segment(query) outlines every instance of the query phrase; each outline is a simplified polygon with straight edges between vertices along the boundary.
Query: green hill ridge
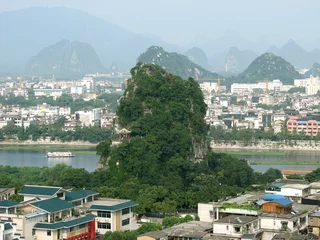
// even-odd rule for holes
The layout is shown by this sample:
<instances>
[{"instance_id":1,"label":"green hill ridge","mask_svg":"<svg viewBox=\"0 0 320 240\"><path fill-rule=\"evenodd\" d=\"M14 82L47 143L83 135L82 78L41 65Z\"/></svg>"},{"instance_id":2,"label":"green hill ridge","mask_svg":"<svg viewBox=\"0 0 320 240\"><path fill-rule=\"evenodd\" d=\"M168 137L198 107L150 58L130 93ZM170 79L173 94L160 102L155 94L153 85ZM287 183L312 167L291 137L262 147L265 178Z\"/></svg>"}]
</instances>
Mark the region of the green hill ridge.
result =
<instances>
[{"instance_id":1,"label":"green hill ridge","mask_svg":"<svg viewBox=\"0 0 320 240\"><path fill-rule=\"evenodd\" d=\"M170 73L177 75L183 78L183 79L187 79L191 77L197 80L205 78L217 78L219 75L216 73L211 72L196 64L190 60L187 56L173 52L171 53L167 52L161 47L153 46L149 48L148 47L147 51L141 54L138 59L138 62L149 63L158 65L166 69Z\"/></svg>"},{"instance_id":2,"label":"green hill ridge","mask_svg":"<svg viewBox=\"0 0 320 240\"><path fill-rule=\"evenodd\" d=\"M293 84L293 79L297 79L302 77L300 75L291 64L282 58L271 53L264 53L255 59L248 67L244 72L240 74L236 77L228 79L229 82L236 83L255 83L260 80L268 79L271 80L275 79L279 79L285 84Z\"/></svg>"},{"instance_id":3,"label":"green hill ridge","mask_svg":"<svg viewBox=\"0 0 320 240\"><path fill-rule=\"evenodd\" d=\"M53 75L66 77L75 76L80 76L89 73L95 73L100 72L105 70L100 61L100 60L92 46L86 43L75 41L62 40L50 46L45 48L39 52L36 56L32 57L28 62L26 68L26 73L30 74L39 75Z\"/></svg>"}]
</instances>

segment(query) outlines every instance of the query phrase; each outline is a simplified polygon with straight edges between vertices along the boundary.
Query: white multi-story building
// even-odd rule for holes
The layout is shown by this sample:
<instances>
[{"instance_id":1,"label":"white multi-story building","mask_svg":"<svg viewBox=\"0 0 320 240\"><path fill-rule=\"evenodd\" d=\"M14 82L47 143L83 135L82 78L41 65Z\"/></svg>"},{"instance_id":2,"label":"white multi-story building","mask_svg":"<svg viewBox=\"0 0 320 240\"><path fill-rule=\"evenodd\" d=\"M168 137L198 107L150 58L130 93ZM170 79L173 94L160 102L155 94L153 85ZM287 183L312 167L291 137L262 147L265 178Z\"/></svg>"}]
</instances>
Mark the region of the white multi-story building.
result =
<instances>
[{"instance_id":1,"label":"white multi-story building","mask_svg":"<svg viewBox=\"0 0 320 240\"><path fill-rule=\"evenodd\" d=\"M265 91L267 87L267 83L265 82L258 82L260 83L247 84L237 83L233 83L231 86L231 93L234 93L239 94L245 92L253 92L253 90L258 89L262 89L260 90ZM282 90L283 84L280 80L276 79L275 80L268 82L268 91L271 91L278 92Z\"/></svg>"},{"instance_id":2,"label":"white multi-story building","mask_svg":"<svg viewBox=\"0 0 320 240\"><path fill-rule=\"evenodd\" d=\"M306 89L306 94L309 95L313 95L317 94L317 93L320 89L320 77L313 77L311 74L310 78L302 79L300 79L294 80L294 85L297 87L305 87Z\"/></svg>"},{"instance_id":3,"label":"white multi-story building","mask_svg":"<svg viewBox=\"0 0 320 240\"><path fill-rule=\"evenodd\" d=\"M217 92L218 90L218 84L215 82L204 82L199 84L201 90L204 91L211 93L213 91Z\"/></svg>"},{"instance_id":4,"label":"white multi-story building","mask_svg":"<svg viewBox=\"0 0 320 240\"><path fill-rule=\"evenodd\" d=\"M72 94L76 94L81 95L85 93L86 93L86 86L72 86L70 90L71 95Z\"/></svg>"},{"instance_id":5,"label":"white multi-story building","mask_svg":"<svg viewBox=\"0 0 320 240\"><path fill-rule=\"evenodd\" d=\"M35 98L36 97L45 96L49 97L53 97L55 99L61 96L64 92L64 90L62 89L34 89Z\"/></svg>"},{"instance_id":6,"label":"white multi-story building","mask_svg":"<svg viewBox=\"0 0 320 240\"><path fill-rule=\"evenodd\" d=\"M96 121L100 120L101 118L102 111L100 108L96 108L94 109L88 110L84 110L78 111L74 114L76 114L76 119L81 121L84 127L85 126L91 126L95 125Z\"/></svg>"},{"instance_id":7,"label":"white multi-story building","mask_svg":"<svg viewBox=\"0 0 320 240\"><path fill-rule=\"evenodd\" d=\"M87 92L92 92L94 89L94 81L92 77L84 77L82 81L82 86L85 86L87 90Z\"/></svg>"}]
</instances>

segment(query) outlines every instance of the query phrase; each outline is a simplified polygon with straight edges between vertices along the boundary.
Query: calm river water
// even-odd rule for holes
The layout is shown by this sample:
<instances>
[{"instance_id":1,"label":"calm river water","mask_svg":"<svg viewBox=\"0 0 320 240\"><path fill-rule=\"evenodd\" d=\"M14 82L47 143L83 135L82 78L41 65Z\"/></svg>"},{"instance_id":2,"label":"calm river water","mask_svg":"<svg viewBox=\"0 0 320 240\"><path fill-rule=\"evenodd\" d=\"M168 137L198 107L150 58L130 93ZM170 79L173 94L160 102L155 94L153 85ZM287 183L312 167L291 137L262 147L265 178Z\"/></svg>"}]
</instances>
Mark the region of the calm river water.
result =
<instances>
[{"instance_id":1,"label":"calm river water","mask_svg":"<svg viewBox=\"0 0 320 240\"><path fill-rule=\"evenodd\" d=\"M320 151L284 151L280 152L258 151L246 151L229 150L225 151L247 160L251 163L251 167L256 171L263 172L270 168L276 168L281 170L286 169L296 169L313 170L320 167ZM97 168L99 157L92 152L92 154L83 154L75 152L75 157L62 159L60 158L53 159L46 156L47 151L17 150L5 150L0 148L0 165L21 166L36 166L40 167L47 166L51 167L59 163L64 163L75 168L83 168L91 172Z\"/></svg>"},{"instance_id":2,"label":"calm river water","mask_svg":"<svg viewBox=\"0 0 320 240\"><path fill-rule=\"evenodd\" d=\"M63 163L71 166L75 168L83 168L91 172L97 168L97 164L99 160L99 156L93 153L91 154L77 154L75 151L75 157L69 158L47 158L47 151L38 151L20 150L16 151L12 150L0 150L0 165L21 166L33 166L42 167L47 166L51 167L59 163Z\"/></svg>"}]
</instances>

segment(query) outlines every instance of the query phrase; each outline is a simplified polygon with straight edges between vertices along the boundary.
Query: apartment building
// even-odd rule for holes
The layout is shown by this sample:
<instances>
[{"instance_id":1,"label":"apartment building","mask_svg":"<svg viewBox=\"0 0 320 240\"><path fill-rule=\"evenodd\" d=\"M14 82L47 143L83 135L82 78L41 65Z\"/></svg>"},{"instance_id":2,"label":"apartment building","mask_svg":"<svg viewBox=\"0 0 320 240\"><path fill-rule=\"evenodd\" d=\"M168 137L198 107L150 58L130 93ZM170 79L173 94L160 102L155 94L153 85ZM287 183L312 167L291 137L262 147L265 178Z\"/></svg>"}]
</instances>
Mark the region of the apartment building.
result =
<instances>
[{"instance_id":1,"label":"apartment building","mask_svg":"<svg viewBox=\"0 0 320 240\"><path fill-rule=\"evenodd\" d=\"M291 133L293 133L295 131L298 133L304 132L307 136L315 136L317 135L319 131L320 117L317 116L300 118L295 116L291 117L290 116L288 120L287 121L287 130Z\"/></svg>"},{"instance_id":2,"label":"apartment building","mask_svg":"<svg viewBox=\"0 0 320 240\"><path fill-rule=\"evenodd\" d=\"M55 240L95 239L96 235L103 234L108 231L125 231L135 229L137 225L133 225L133 218L132 207L138 205L130 200L110 199L100 199L97 197L99 193L89 190L84 189L79 191L68 190L60 187L45 186L25 185L18 194L23 196L24 201L20 202L15 202L8 200L0 201L0 221L12 221L15 225L15 232L26 239Z\"/></svg>"}]
</instances>

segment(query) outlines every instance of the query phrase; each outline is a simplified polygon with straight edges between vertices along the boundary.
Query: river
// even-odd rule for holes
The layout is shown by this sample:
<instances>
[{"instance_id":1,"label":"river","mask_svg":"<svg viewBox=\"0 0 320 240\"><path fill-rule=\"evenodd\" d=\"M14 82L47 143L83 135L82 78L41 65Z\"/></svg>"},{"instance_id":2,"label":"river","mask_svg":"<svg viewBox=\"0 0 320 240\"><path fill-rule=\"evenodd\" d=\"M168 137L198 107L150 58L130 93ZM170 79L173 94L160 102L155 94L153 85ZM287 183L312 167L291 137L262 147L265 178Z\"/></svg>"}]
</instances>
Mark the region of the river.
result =
<instances>
[{"instance_id":1,"label":"river","mask_svg":"<svg viewBox=\"0 0 320 240\"><path fill-rule=\"evenodd\" d=\"M90 153L83 154L75 152L75 157L69 158L47 158L47 151L21 150L0 150L0 165L21 166L33 166L42 167L46 166L51 167L57 164L62 163L69 165L75 168L83 168L90 172L96 170L99 158L94 152Z\"/></svg>"},{"instance_id":2,"label":"river","mask_svg":"<svg viewBox=\"0 0 320 240\"><path fill-rule=\"evenodd\" d=\"M247 151L241 150L233 150L214 150L217 152L226 152L234 155L240 158L248 160L249 163L254 170L263 173L270 168L276 168L280 170L287 169L294 169L313 170L320 167L320 151L271 151L265 150L255 151L251 150ZM74 151L76 157L70 158L47 158L46 154L47 150L7 150L0 147L0 165L21 166L33 166L42 167L46 166L51 167L59 163L63 163L71 166L75 168L83 168L90 172L96 170L99 158L91 148L91 151L81 152Z\"/></svg>"},{"instance_id":3,"label":"river","mask_svg":"<svg viewBox=\"0 0 320 240\"><path fill-rule=\"evenodd\" d=\"M217 152L224 152L229 153L238 157L244 159L248 160L248 162L254 170L263 173L270 168L276 168L280 170L288 169L293 170L299 169L300 170L314 170L320 167L320 151L307 151L303 150L287 151L281 151L259 150L238 150L232 149L230 150L214 150Z\"/></svg>"}]
</instances>

